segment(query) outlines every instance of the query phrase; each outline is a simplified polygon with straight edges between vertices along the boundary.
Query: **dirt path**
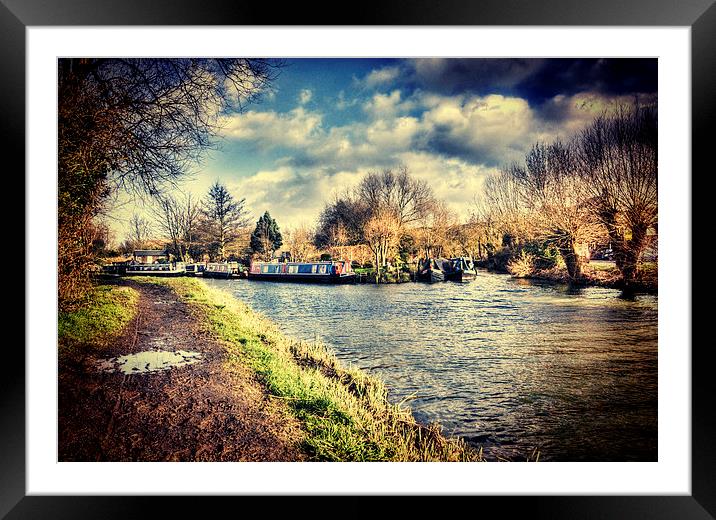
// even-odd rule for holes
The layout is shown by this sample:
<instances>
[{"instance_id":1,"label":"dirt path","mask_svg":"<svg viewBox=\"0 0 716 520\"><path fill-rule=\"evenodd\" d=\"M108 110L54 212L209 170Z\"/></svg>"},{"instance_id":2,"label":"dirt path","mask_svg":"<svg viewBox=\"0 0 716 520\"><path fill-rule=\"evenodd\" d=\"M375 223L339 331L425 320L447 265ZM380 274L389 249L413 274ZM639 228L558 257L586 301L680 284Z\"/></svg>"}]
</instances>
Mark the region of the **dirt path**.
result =
<instances>
[{"instance_id":1,"label":"dirt path","mask_svg":"<svg viewBox=\"0 0 716 520\"><path fill-rule=\"evenodd\" d=\"M95 367L99 357L87 355L80 359L59 361L59 461L276 461L303 460L303 455L296 445L303 435L296 422L289 417L282 403L268 398L249 369L229 370L223 366L224 350L220 343L201 327L199 318L167 288L124 282L141 292L137 315L117 340L100 351L102 359L150 350L185 351L200 352L203 358L199 363L153 372L125 374L104 372Z\"/></svg>"}]
</instances>

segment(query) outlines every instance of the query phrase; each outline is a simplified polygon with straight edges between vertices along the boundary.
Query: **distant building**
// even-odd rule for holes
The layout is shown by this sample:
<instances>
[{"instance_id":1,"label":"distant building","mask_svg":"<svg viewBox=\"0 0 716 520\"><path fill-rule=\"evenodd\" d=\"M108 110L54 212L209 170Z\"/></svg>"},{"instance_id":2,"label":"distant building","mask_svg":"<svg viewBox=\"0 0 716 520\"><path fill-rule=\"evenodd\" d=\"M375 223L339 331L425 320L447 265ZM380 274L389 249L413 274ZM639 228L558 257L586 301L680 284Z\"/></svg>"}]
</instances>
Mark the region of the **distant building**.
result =
<instances>
[{"instance_id":1,"label":"distant building","mask_svg":"<svg viewBox=\"0 0 716 520\"><path fill-rule=\"evenodd\" d=\"M168 253L164 250L134 250L133 255L133 259L135 263L145 264L149 264L156 263L162 261L169 261L170 257Z\"/></svg>"}]
</instances>

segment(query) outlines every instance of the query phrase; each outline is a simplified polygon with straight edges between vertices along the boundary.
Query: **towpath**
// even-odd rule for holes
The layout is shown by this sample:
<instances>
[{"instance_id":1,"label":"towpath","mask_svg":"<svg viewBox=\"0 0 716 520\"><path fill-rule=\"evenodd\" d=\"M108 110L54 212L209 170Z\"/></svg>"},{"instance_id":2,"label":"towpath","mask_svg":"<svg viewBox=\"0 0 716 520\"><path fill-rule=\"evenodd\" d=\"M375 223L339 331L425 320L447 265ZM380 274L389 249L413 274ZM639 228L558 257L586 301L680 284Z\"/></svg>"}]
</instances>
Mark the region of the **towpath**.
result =
<instances>
[{"instance_id":1,"label":"towpath","mask_svg":"<svg viewBox=\"0 0 716 520\"><path fill-rule=\"evenodd\" d=\"M60 461L286 461L303 460L304 456L298 446L303 434L296 421L290 418L283 403L268 397L249 368L226 365L223 345L202 325L202 317L197 315L168 288L123 281L140 292L137 314L120 336L109 345L85 349L88 353L68 359L60 359L58 392L59 425L58 436ZM142 367L127 374L102 370L103 360L148 351L197 352L201 359L196 363L145 373Z\"/></svg>"}]
</instances>

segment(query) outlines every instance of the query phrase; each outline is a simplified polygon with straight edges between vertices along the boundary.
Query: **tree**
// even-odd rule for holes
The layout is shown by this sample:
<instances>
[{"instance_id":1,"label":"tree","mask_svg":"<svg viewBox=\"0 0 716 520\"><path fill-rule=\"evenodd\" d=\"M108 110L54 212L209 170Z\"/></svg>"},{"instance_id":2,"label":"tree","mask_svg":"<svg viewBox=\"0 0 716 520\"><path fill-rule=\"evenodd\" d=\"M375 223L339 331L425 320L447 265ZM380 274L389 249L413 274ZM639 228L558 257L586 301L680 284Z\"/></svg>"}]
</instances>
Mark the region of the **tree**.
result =
<instances>
[{"instance_id":1,"label":"tree","mask_svg":"<svg viewBox=\"0 0 716 520\"><path fill-rule=\"evenodd\" d=\"M333 202L326 205L320 214L314 236L314 245L319 249L330 249L340 246L353 246L363 243L363 227L370 213L367 205L358 200L350 193L346 193L342 196L335 198Z\"/></svg>"},{"instance_id":2,"label":"tree","mask_svg":"<svg viewBox=\"0 0 716 520\"><path fill-rule=\"evenodd\" d=\"M373 254L375 261L375 268L376 284L380 279L380 268L386 265L389 254L398 244L401 234L401 227L398 215L386 209L380 209L374 213L366 223L364 229L364 233L365 241Z\"/></svg>"},{"instance_id":3,"label":"tree","mask_svg":"<svg viewBox=\"0 0 716 520\"><path fill-rule=\"evenodd\" d=\"M412 178L406 166L400 166L397 170L387 169L379 173L371 172L363 178L357 188L355 196L368 207L371 215L380 213L383 217L388 214L393 214L401 227L417 222L432 209L435 200L429 185L423 181Z\"/></svg>"},{"instance_id":4,"label":"tree","mask_svg":"<svg viewBox=\"0 0 716 520\"><path fill-rule=\"evenodd\" d=\"M167 195L159 197L153 211L158 227L171 244L171 250L176 257L186 262L190 261L192 247L198 239L198 221L200 213L198 205L190 194L181 198Z\"/></svg>"},{"instance_id":5,"label":"tree","mask_svg":"<svg viewBox=\"0 0 716 520\"><path fill-rule=\"evenodd\" d=\"M556 247L565 263L570 279L575 280L581 278L581 256L578 249L598 240L603 234L602 228L590 208L586 203L586 187L584 181L575 171L575 161L573 148L558 141L548 145L536 143L526 156L524 166L514 165L506 171L517 183L523 204L531 210L529 223L534 234L545 243Z\"/></svg>"},{"instance_id":6,"label":"tree","mask_svg":"<svg viewBox=\"0 0 716 520\"><path fill-rule=\"evenodd\" d=\"M297 261L306 261L316 254L315 248L313 244L314 232L304 224L290 230L286 234L286 245L291 255L292 260Z\"/></svg>"},{"instance_id":7,"label":"tree","mask_svg":"<svg viewBox=\"0 0 716 520\"><path fill-rule=\"evenodd\" d=\"M177 58L165 59L72 58L58 60L58 293L61 307L66 307L82 295L89 281L88 265L92 263L91 228L109 195L121 188L138 195L156 195L187 172L200 160L204 151L213 145L213 138L220 129L221 117L227 110L240 111L257 97L273 79L280 63L266 60Z\"/></svg>"},{"instance_id":8,"label":"tree","mask_svg":"<svg viewBox=\"0 0 716 520\"><path fill-rule=\"evenodd\" d=\"M250 242L250 246L253 252L262 255L265 259L269 260L273 257L273 252L279 248L283 243L283 239L276 221L270 215L267 210L258 220L254 231L251 236Z\"/></svg>"},{"instance_id":9,"label":"tree","mask_svg":"<svg viewBox=\"0 0 716 520\"><path fill-rule=\"evenodd\" d=\"M238 238L241 229L249 225L248 213L245 209L245 199L235 200L225 187L217 181L210 189L202 204L201 212L203 216L203 229L208 239L215 248L217 258L223 261L226 257L226 246Z\"/></svg>"},{"instance_id":10,"label":"tree","mask_svg":"<svg viewBox=\"0 0 716 520\"><path fill-rule=\"evenodd\" d=\"M656 229L658 216L658 189L657 116L655 108L636 106L630 107L620 106L612 113L602 114L577 137L575 147L578 168L589 194L588 202L608 232L616 264L622 273L625 282L629 284L633 282L638 272L640 258L647 244L647 231L651 228Z\"/></svg>"},{"instance_id":11,"label":"tree","mask_svg":"<svg viewBox=\"0 0 716 520\"><path fill-rule=\"evenodd\" d=\"M141 249L146 248L152 233L151 223L140 215L135 213L130 219L128 227L129 227L129 231L126 237L127 242L135 249Z\"/></svg>"},{"instance_id":12,"label":"tree","mask_svg":"<svg viewBox=\"0 0 716 520\"><path fill-rule=\"evenodd\" d=\"M431 205L429 210L425 212L423 216L420 220L420 225L416 231L416 242L421 249L425 258L429 258L435 256L443 256L443 250L450 239L450 232L457 223L457 219L455 213L449 209L443 201L436 201Z\"/></svg>"}]
</instances>

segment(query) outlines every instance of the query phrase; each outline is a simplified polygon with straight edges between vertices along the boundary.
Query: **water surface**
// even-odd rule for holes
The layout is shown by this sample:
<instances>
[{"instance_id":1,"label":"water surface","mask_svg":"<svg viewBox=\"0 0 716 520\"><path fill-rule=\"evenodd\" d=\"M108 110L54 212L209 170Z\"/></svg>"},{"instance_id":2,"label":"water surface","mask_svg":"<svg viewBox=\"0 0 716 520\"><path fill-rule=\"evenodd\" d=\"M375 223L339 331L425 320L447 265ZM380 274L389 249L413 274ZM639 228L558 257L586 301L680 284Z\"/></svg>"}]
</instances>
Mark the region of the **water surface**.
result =
<instances>
[{"instance_id":1,"label":"water surface","mask_svg":"<svg viewBox=\"0 0 716 520\"><path fill-rule=\"evenodd\" d=\"M447 433L462 436L471 444L483 447L486 457L522 460L538 448L541 460L592 461L657 460L657 297L620 298L620 291L603 288L572 289L562 285L541 284L481 271L475 281L464 283L332 286L236 280L206 280L210 284L225 289L277 323L286 334L306 340L319 339L332 347L340 360L371 372L386 381L392 401L407 400L418 421L439 421Z\"/></svg>"}]
</instances>

